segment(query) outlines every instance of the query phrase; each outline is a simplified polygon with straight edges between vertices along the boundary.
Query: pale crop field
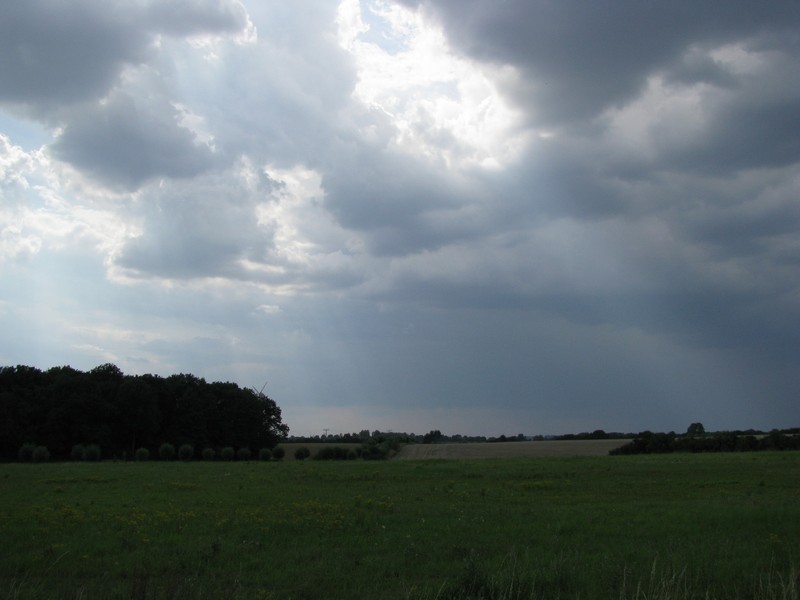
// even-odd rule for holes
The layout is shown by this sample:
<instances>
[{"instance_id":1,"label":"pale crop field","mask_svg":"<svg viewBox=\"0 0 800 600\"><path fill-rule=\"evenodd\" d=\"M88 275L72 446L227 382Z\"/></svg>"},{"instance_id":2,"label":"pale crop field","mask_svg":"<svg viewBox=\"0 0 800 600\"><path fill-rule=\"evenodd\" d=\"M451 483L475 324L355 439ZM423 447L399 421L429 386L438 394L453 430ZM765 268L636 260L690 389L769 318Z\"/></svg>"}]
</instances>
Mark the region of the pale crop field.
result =
<instances>
[{"instance_id":1,"label":"pale crop field","mask_svg":"<svg viewBox=\"0 0 800 600\"><path fill-rule=\"evenodd\" d=\"M610 451L623 445L630 440L610 440L529 441L492 443L456 443L434 444L413 444L403 446L395 458L401 460L508 458L543 457L594 456L606 456Z\"/></svg>"}]
</instances>

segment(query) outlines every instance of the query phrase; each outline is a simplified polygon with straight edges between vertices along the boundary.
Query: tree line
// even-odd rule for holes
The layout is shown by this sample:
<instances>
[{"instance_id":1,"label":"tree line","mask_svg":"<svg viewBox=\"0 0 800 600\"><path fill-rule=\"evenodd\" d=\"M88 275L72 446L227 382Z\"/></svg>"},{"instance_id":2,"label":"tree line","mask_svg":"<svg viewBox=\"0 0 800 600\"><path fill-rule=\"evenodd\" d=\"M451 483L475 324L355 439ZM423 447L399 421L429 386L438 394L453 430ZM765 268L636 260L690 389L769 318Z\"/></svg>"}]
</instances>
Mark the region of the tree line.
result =
<instances>
[{"instance_id":1,"label":"tree line","mask_svg":"<svg viewBox=\"0 0 800 600\"><path fill-rule=\"evenodd\" d=\"M126 375L114 364L103 364L87 372L64 366L41 370L30 366L0 367L0 458L10 460L16 458L21 447L40 446L46 448L54 459L67 459L75 445L98 447L105 458L131 459L140 448L155 451L165 444L217 449L230 447L254 452L273 448L288 435L289 427L283 423L279 406L264 393L228 382L209 382L190 374L177 374L166 377L155 375Z\"/></svg>"},{"instance_id":2,"label":"tree line","mask_svg":"<svg viewBox=\"0 0 800 600\"><path fill-rule=\"evenodd\" d=\"M679 435L674 432L663 433L647 431L639 433L635 438L626 444L611 451L611 455L650 454L657 454L679 452L699 453L704 452L733 452L775 450L800 450L800 429L796 428L772 431L766 434L750 430L746 432L736 431L725 431L706 434L701 424L692 424L686 434ZM695 426L700 425L700 430Z\"/></svg>"},{"instance_id":3,"label":"tree line","mask_svg":"<svg viewBox=\"0 0 800 600\"><path fill-rule=\"evenodd\" d=\"M288 437L288 442L305 443L366 443L377 440L390 440L397 444L412 444L416 443L425 444L452 443L497 442L516 441L522 441L529 439L522 433L511 436L501 435L497 437L491 437L476 435L464 435L460 434L448 435L437 429L424 434L377 430L372 431L365 429L357 433L339 433L309 436L292 436Z\"/></svg>"}]
</instances>

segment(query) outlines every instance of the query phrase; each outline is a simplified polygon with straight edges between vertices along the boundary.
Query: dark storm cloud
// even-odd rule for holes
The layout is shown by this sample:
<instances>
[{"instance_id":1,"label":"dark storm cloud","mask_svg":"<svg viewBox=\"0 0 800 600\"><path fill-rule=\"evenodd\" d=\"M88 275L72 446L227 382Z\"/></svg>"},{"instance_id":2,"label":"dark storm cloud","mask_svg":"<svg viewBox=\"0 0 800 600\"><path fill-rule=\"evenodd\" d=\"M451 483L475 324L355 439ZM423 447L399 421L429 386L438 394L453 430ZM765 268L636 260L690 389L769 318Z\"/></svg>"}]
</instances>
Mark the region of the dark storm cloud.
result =
<instances>
[{"instance_id":1,"label":"dark storm cloud","mask_svg":"<svg viewBox=\"0 0 800 600\"><path fill-rule=\"evenodd\" d=\"M565 266L586 283L589 272L576 266L620 260L620 268L632 275L613 290L592 284L570 287L563 281L524 285L548 268L534 255L518 279L484 287L496 278L462 283L447 291L448 282L425 281L425 289L443 303L459 298L490 304L523 306L568 318L571 322L641 328L654 333L674 335L688 343L717 348L748 348L780 360L800 348L796 329L800 308L792 299L800 288L797 243L797 165L800 160L800 139L796 133L800 112L800 9L799 3L701 2L646 3L503 2L424 0L405 4L423 7L441 23L451 44L481 62L513 65L520 74L507 88L535 128L555 130L555 139L533 146L519 165L497 177L496 190L504 201L493 215L505 230L533 231L539 224L561 219L576 220L585 240L571 247ZM653 238L633 233L647 223L659 223ZM617 239L596 234L616 222ZM525 243L505 258L521 261ZM557 260L568 256L563 249L553 251ZM624 115L622 125L609 120L615 115Z\"/></svg>"},{"instance_id":2,"label":"dark storm cloud","mask_svg":"<svg viewBox=\"0 0 800 600\"><path fill-rule=\"evenodd\" d=\"M13 1L0 3L0 101L33 108L36 112L58 107L71 102L96 97L105 93L116 80L124 64L136 64L145 61L149 54L150 35L135 26L136 4L80 0L73 2L49 2L33 0L22 2Z\"/></svg>"},{"instance_id":3,"label":"dark storm cloud","mask_svg":"<svg viewBox=\"0 0 800 600\"><path fill-rule=\"evenodd\" d=\"M181 115L177 109L163 99L140 102L124 93L117 93L105 103L91 106L74 112L69 123L51 148L54 156L68 163L110 187L134 190L150 179L157 177L187 178L201 173L215 162L213 154L208 146L196 140L192 132L179 124Z\"/></svg>"},{"instance_id":4,"label":"dark storm cloud","mask_svg":"<svg viewBox=\"0 0 800 600\"><path fill-rule=\"evenodd\" d=\"M448 241L447 233L440 228L428 224L425 218L428 214L455 206L454 190L449 181L418 159L385 151L371 152L366 148L355 156L344 159L340 157L323 178L323 185L326 191L326 206L341 225L364 233L372 251L380 255L406 254L441 245Z\"/></svg>"},{"instance_id":5,"label":"dark storm cloud","mask_svg":"<svg viewBox=\"0 0 800 600\"><path fill-rule=\"evenodd\" d=\"M537 122L560 124L590 118L606 107L626 101L641 90L648 75L677 61L692 43L722 44L767 31L790 34L783 41L792 44L800 13L797 3L778 0L770 2L696 2L644 3L632 1L589 3L575 1L555 2L516 0L492 3L481 0L403 0L406 5L426 7L434 12L457 48L480 60L511 64L523 70L522 84L516 91L520 102L534 110L532 117Z\"/></svg>"},{"instance_id":6,"label":"dark storm cloud","mask_svg":"<svg viewBox=\"0 0 800 600\"><path fill-rule=\"evenodd\" d=\"M0 3L0 102L8 103L25 112L42 115L73 102L101 97L113 86L124 66L144 63L154 56L154 36L162 32L183 35L207 32L223 33L241 29L247 21L238 3L211 0L200 5L178 0L152 3L86 0L64 1L27 0Z\"/></svg>"},{"instance_id":7,"label":"dark storm cloud","mask_svg":"<svg viewBox=\"0 0 800 600\"><path fill-rule=\"evenodd\" d=\"M208 32L219 34L240 32L247 26L248 20L247 12L237 0L158 0L150 3L143 15L143 20L150 23L153 30L178 36L191 35L201 32Z\"/></svg>"},{"instance_id":8,"label":"dark storm cloud","mask_svg":"<svg viewBox=\"0 0 800 600\"><path fill-rule=\"evenodd\" d=\"M737 85L736 76L724 65L710 56L702 48L695 46L690 46L666 73L668 80L685 84L706 83L730 89Z\"/></svg>"},{"instance_id":9,"label":"dark storm cloud","mask_svg":"<svg viewBox=\"0 0 800 600\"><path fill-rule=\"evenodd\" d=\"M254 205L262 198L258 193L232 181L225 181L216 175L209 175L193 181L148 192L145 198L145 210L142 235L129 240L116 263L138 277L157 277L176 280L203 277L227 277L238 280L242 275L239 260L266 256L273 244L271 229L258 226Z\"/></svg>"},{"instance_id":10,"label":"dark storm cloud","mask_svg":"<svg viewBox=\"0 0 800 600\"><path fill-rule=\"evenodd\" d=\"M719 107L718 111L709 118L707 134L701 139L676 154L665 156L664 166L691 172L702 169L713 174L725 175L742 169L770 167L781 167L793 164L800 160L800 140L794 131L800 112L800 88L795 97L753 104L742 102Z\"/></svg>"},{"instance_id":11,"label":"dark storm cloud","mask_svg":"<svg viewBox=\"0 0 800 600\"><path fill-rule=\"evenodd\" d=\"M47 2L36 0L28 2L6 2L0 8L0 101L15 111L64 129L51 150L57 157L111 188L134 190L153 177L190 177L203 171L213 163L210 148L196 141L192 132L182 126L168 84L161 80L170 69L161 64L150 70L145 67L159 59L159 35L183 36L236 33L247 27L247 14L238 2L221 0L196 3L174 0L163 2L100 2L93 0L70 2ZM129 68L143 69L144 74L129 72L124 82L121 75Z\"/></svg>"}]
</instances>

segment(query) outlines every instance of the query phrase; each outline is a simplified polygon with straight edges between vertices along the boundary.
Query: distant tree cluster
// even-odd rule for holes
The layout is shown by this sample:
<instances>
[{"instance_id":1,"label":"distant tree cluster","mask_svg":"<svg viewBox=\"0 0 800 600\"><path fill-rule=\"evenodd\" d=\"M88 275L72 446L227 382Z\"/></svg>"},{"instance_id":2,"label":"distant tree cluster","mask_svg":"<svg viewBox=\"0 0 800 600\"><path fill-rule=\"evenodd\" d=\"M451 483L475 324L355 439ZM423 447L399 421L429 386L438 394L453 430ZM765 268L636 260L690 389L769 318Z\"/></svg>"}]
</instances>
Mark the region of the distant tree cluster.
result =
<instances>
[{"instance_id":1,"label":"distant tree cluster","mask_svg":"<svg viewBox=\"0 0 800 600\"><path fill-rule=\"evenodd\" d=\"M371 435L369 431L365 430L360 433L343 433L309 436L289 436L287 442L300 443L361 443L369 439Z\"/></svg>"},{"instance_id":2,"label":"distant tree cluster","mask_svg":"<svg viewBox=\"0 0 800 600\"><path fill-rule=\"evenodd\" d=\"M526 441L528 438L524 434L520 433L515 436L506 436L504 433L497 437L490 437L486 442L495 443L523 441Z\"/></svg>"},{"instance_id":3,"label":"distant tree cluster","mask_svg":"<svg viewBox=\"0 0 800 600\"><path fill-rule=\"evenodd\" d=\"M773 430L767 434L751 430L745 431L726 431L707 434L701 423L693 423L685 435L679 435L674 432L664 433L656 433L649 431L641 432L630 442L611 451L611 455L651 454L680 452L729 452L779 450L800 450L800 429Z\"/></svg>"},{"instance_id":4,"label":"distant tree cluster","mask_svg":"<svg viewBox=\"0 0 800 600\"><path fill-rule=\"evenodd\" d=\"M53 458L95 460L102 456L143 460L162 452L186 459L194 456L194 448L217 449L236 448L242 453L274 448L288 433L289 427L282 423L280 407L266 395L253 389L241 388L236 383L208 382L191 374L177 374L165 378L155 375L129 376L112 364L104 364L84 373L68 366L52 368L44 371L28 366L0 367L0 458L8 460L26 456L37 448L46 449Z\"/></svg>"},{"instance_id":5,"label":"distant tree cluster","mask_svg":"<svg viewBox=\"0 0 800 600\"><path fill-rule=\"evenodd\" d=\"M300 447L295 452L295 458L300 461L309 458L316 460L347 460L359 458L366 460L380 460L389 458L395 455L402 444L416 443L419 439L413 434L363 430L358 433L308 436L290 436L287 441L294 443L326 444L313 455L308 447ZM348 448L334 446L340 444L361 444L356 448Z\"/></svg>"},{"instance_id":6,"label":"distant tree cluster","mask_svg":"<svg viewBox=\"0 0 800 600\"><path fill-rule=\"evenodd\" d=\"M427 444L440 443L455 443L501 441L517 441L525 438L522 433L515 436L508 437L504 435L497 438L488 438L484 436L470 436L458 434L452 435L443 434L440 430L432 430L425 434L420 434L403 432L383 431L378 430L370 431L365 429L357 433L343 433L309 436L290 436L287 441L301 443L358 443L367 444L376 440L389 441L399 444L423 443Z\"/></svg>"},{"instance_id":7,"label":"distant tree cluster","mask_svg":"<svg viewBox=\"0 0 800 600\"><path fill-rule=\"evenodd\" d=\"M632 433L612 432L607 432L601 429L598 429L591 432L584 432L573 434L564 434L546 437L542 436L537 436L533 439L545 439L563 441L586 440L619 439L634 438L636 434Z\"/></svg>"}]
</instances>

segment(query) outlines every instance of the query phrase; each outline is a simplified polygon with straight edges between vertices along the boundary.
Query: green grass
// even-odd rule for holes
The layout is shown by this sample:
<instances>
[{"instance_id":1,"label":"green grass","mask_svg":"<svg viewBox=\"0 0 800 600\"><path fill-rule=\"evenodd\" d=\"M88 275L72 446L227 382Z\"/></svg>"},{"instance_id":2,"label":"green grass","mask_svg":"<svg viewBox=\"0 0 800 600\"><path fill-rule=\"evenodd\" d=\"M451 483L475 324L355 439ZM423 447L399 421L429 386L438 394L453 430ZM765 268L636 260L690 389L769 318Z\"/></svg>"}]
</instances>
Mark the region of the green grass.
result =
<instances>
[{"instance_id":1,"label":"green grass","mask_svg":"<svg viewBox=\"0 0 800 600\"><path fill-rule=\"evenodd\" d=\"M0 464L0 598L580 598L649 599L684 598L799 599L800 578L800 453L762 453L746 454L396 462L229 462Z\"/></svg>"}]
</instances>

